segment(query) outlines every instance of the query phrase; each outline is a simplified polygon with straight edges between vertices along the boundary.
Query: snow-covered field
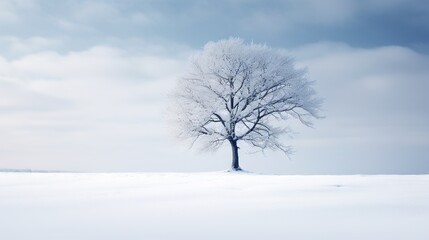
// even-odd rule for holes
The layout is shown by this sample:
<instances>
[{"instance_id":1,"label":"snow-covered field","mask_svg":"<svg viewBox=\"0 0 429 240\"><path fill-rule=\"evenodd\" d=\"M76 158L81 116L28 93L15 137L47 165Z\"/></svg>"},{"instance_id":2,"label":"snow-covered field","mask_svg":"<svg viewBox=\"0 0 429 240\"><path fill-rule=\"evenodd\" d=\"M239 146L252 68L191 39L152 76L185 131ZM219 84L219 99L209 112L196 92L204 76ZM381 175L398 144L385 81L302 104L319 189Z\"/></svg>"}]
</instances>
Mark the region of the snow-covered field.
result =
<instances>
[{"instance_id":1,"label":"snow-covered field","mask_svg":"<svg viewBox=\"0 0 429 240\"><path fill-rule=\"evenodd\" d=\"M9 240L49 240L144 239L327 239L390 239L429 240L429 175L317 176L286 176L226 173L213 173L0 173L0 239Z\"/></svg>"}]
</instances>

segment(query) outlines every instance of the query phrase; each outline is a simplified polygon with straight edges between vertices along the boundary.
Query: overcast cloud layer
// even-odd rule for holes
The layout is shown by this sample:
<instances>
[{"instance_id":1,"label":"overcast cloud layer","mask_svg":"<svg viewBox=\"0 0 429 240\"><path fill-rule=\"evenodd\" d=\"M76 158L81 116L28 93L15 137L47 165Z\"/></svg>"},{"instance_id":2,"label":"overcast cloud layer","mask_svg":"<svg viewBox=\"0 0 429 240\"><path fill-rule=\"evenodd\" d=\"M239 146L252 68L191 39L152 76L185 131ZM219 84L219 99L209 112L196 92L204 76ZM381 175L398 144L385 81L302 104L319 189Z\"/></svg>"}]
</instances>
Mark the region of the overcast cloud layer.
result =
<instances>
[{"instance_id":1,"label":"overcast cloud layer","mask_svg":"<svg viewBox=\"0 0 429 240\"><path fill-rule=\"evenodd\" d=\"M298 66L308 66L309 78L316 80L316 89L325 100L324 111L326 118L316 122L314 129L308 129L291 122L298 134L293 138L284 137L284 141L294 146L296 152L290 161L280 153L246 154L252 150L242 146L242 166L250 170L274 173L334 173L338 174L359 173L429 173L429 98L427 92L429 88L429 4L419 0L369 1L277 1L94 1L61 1L1 0L0 6L0 168L23 168L76 171L199 171L227 169L230 162L230 153L227 145L215 154L201 154L177 142L171 135L167 120L167 97L175 82L185 71L188 57L209 41L235 36L281 49L295 57Z\"/></svg>"}]
</instances>

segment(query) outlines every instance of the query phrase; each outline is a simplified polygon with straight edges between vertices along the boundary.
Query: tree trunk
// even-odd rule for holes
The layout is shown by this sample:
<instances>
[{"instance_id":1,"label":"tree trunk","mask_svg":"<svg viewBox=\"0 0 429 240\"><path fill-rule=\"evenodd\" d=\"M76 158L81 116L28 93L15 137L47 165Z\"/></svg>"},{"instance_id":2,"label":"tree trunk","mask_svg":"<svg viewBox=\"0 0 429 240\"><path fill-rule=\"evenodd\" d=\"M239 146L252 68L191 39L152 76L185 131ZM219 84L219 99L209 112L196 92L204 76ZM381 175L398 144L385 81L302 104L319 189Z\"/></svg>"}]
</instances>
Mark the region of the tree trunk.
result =
<instances>
[{"instance_id":1,"label":"tree trunk","mask_svg":"<svg viewBox=\"0 0 429 240\"><path fill-rule=\"evenodd\" d=\"M240 171L242 170L239 165L239 161L238 150L237 141L233 140L230 140L230 142L232 150L232 162L231 171Z\"/></svg>"}]
</instances>

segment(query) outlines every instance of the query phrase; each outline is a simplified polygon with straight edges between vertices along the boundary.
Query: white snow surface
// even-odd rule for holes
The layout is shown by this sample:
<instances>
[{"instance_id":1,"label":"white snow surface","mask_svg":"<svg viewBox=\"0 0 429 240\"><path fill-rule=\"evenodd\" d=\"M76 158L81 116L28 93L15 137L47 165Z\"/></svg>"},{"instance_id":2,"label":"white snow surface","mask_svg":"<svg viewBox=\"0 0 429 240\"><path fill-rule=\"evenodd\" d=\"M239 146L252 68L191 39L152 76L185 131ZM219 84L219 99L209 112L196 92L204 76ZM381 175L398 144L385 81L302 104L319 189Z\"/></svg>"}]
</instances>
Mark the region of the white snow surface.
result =
<instances>
[{"instance_id":1,"label":"white snow surface","mask_svg":"<svg viewBox=\"0 0 429 240\"><path fill-rule=\"evenodd\" d=\"M16 173L0 173L0 239L11 240L26 239L39 240L134 239L329 239L400 239L429 240L429 175L388 175L300 176L218 172L208 173Z\"/></svg>"}]
</instances>

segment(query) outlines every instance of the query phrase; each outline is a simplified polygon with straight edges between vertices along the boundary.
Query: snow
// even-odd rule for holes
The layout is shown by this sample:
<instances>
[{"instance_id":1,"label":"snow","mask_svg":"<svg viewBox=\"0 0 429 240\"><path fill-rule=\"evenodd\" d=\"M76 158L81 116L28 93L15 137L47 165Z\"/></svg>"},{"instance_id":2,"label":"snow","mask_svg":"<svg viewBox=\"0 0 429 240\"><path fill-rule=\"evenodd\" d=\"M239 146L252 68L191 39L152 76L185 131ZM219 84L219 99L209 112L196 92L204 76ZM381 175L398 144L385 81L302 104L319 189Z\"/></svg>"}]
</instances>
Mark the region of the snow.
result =
<instances>
[{"instance_id":1,"label":"snow","mask_svg":"<svg viewBox=\"0 0 429 240\"><path fill-rule=\"evenodd\" d=\"M222 172L202 173L46 173L2 172L0 176L0 239L14 240L23 239L41 240L56 239L66 240L71 239L87 240L102 239L307 239L403 239L424 240L429 239L429 175L389 175L299 176L243 174Z\"/></svg>"}]
</instances>

